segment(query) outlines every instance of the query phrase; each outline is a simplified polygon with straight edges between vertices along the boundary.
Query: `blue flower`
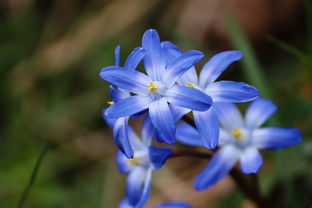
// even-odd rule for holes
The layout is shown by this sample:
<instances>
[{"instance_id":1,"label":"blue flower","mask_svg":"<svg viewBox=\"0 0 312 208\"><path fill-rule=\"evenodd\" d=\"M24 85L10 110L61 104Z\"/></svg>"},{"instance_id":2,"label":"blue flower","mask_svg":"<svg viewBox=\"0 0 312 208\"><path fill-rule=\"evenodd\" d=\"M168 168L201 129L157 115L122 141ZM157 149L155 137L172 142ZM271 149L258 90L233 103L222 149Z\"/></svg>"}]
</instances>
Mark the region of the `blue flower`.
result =
<instances>
[{"instance_id":1,"label":"blue flower","mask_svg":"<svg viewBox=\"0 0 312 208\"><path fill-rule=\"evenodd\" d=\"M105 116L105 108L103 111L103 117L113 130L113 134L114 140L116 144L119 148L128 158L132 158L134 154L130 143L128 137L128 124L129 116L122 117L116 118L110 118ZM143 58L145 53L142 48L138 47L133 50L128 57L125 62L124 67L127 68L136 68L139 63ZM118 88L117 89L110 85L110 92L112 99L112 101L107 102L111 105L120 101L126 98L130 97L130 93ZM120 66L120 46L115 47L115 66L118 67Z\"/></svg>"},{"instance_id":2,"label":"blue flower","mask_svg":"<svg viewBox=\"0 0 312 208\"><path fill-rule=\"evenodd\" d=\"M251 104L247 110L245 118L242 117L239 111L234 104L226 103L219 104L215 109L219 118L222 127L220 130L220 149L215 153L207 166L197 177L195 181L195 188L198 190L202 190L211 187L226 175L234 166L239 160L242 172L246 174L257 173L262 165L263 161L262 157L258 150L261 149L274 149L285 148L299 143L302 139L301 134L299 129L295 128L266 127L260 128L260 126L277 110L277 106L270 100L264 99L258 99ZM183 143L191 145L203 145L203 142L197 130L191 126L185 123L183 123L177 127L177 139Z\"/></svg>"},{"instance_id":3,"label":"blue flower","mask_svg":"<svg viewBox=\"0 0 312 208\"><path fill-rule=\"evenodd\" d=\"M151 178L152 170L155 170L161 168L167 159L172 153L172 149L166 148L151 146L151 141L154 133L149 130L153 129L152 124L148 116L146 116L143 125L141 133L142 137L142 141L135 133L130 126L128 129L128 137L134 152L133 158L128 158L120 151L118 151L116 158L117 167L121 173L128 174L126 188L126 196L120 204L120 208L142 208L148 199L151 187Z\"/></svg>"},{"instance_id":4,"label":"blue flower","mask_svg":"<svg viewBox=\"0 0 312 208\"><path fill-rule=\"evenodd\" d=\"M192 207L188 204L183 202L168 202L164 203L154 207L152 208L190 208Z\"/></svg>"},{"instance_id":5,"label":"blue flower","mask_svg":"<svg viewBox=\"0 0 312 208\"><path fill-rule=\"evenodd\" d=\"M206 147L213 150L218 144L219 132L219 121L216 115L214 108L219 102L247 102L258 98L259 94L258 90L252 86L242 82L226 81L215 81L226 68L233 62L242 58L242 55L240 51L225 51L215 55L204 65L198 79L198 77L195 68L193 67L184 74L178 81L179 84L201 90L212 98L213 104L207 111L198 111L193 108L193 113L194 121ZM162 42L162 47L166 54L168 61L173 60L181 56L182 52L173 44L167 41Z\"/></svg>"},{"instance_id":6,"label":"blue flower","mask_svg":"<svg viewBox=\"0 0 312 208\"><path fill-rule=\"evenodd\" d=\"M155 30L150 29L144 33L142 43L143 48L145 52L144 59L145 68L147 75L135 70L134 64L129 64L133 67L123 67L111 66L103 68L100 73L101 78L129 92L136 94L111 105L105 112L105 116L115 118L129 116L148 109L151 120L159 135L166 143L173 144L175 141L175 119L173 113L170 108L169 103L173 105L198 111L205 111L211 107L211 98L207 95L199 90L192 88L175 84L180 77L203 57L202 53L198 51L192 50L185 53L175 59L172 59L170 63L166 60L165 54L161 46L159 36Z\"/></svg>"}]
</instances>

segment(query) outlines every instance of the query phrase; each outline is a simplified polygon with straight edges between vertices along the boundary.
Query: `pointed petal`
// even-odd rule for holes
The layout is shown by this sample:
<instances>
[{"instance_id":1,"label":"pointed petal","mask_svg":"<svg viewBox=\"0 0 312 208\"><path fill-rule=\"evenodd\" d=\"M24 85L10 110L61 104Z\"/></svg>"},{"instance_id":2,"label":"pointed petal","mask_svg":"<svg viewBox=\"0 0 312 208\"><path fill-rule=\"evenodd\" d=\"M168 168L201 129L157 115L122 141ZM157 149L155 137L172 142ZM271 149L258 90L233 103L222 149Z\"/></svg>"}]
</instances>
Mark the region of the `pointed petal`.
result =
<instances>
[{"instance_id":1,"label":"pointed petal","mask_svg":"<svg viewBox=\"0 0 312 208\"><path fill-rule=\"evenodd\" d=\"M169 41L164 41L160 43L164 54L165 55L166 63L167 66L175 61L178 57L182 55L183 53L176 45Z\"/></svg>"},{"instance_id":2,"label":"pointed petal","mask_svg":"<svg viewBox=\"0 0 312 208\"><path fill-rule=\"evenodd\" d=\"M114 54L115 52L115 66L119 67L120 65L120 46L118 45L115 49Z\"/></svg>"},{"instance_id":3,"label":"pointed petal","mask_svg":"<svg viewBox=\"0 0 312 208\"><path fill-rule=\"evenodd\" d=\"M205 90L206 93L211 96L214 102L246 102L251 101L259 97L259 93L257 89L254 87L243 82L225 81L218 81L220 82L215 82L207 86Z\"/></svg>"},{"instance_id":4,"label":"pointed petal","mask_svg":"<svg viewBox=\"0 0 312 208\"><path fill-rule=\"evenodd\" d=\"M111 66L112 67L107 67L101 70L100 75L101 78L129 92L132 92L136 94L146 94L147 92L147 87L148 83L152 80L149 77L142 73L137 71Z\"/></svg>"},{"instance_id":5,"label":"pointed petal","mask_svg":"<svg viewBox=\"0 0 312 208\"><path fill-rule=\"evenodd\" d=\"M117 118L110 118L105 116L105 113L106 109L105 107L102 111L102 116L107 124L109 125L109 127L113 129L116 121L117 121Z\"/></svg>"},{"instance_id":6,"label":"pointed petal","mask_svg":"<svg viewBox=\"0 0 312 208\"><path fill-rule=\"evenodd\" d=\"M192 207L188 204L183 202L166 202L152 208L190 208Z\"/></svg>"},{"instance_id":7,"label":"pointed petal","mask_svg":"<svg viewBox=\"0 0 312 208\"><path fill-rule=\"evenodd\" d=\"M158 169L161 168L168 158L172 155L173 151L169 148L162 147L150 146L149 149L149 156L152 163L154 167L154 169Z\"/></svg>"},{"instance_id":8,"label":"pointed petal","mask_svg":"<svg viewBox=\"0 0 312 208\"><path fill-rule=\"evenodd\" d=\"M149 177L149 169L140 166L136 166L130 173L128 176L127 181L127 197L130 205L137 206L137 204L139 204L143 197L146 192L145 188L147 183L150 183L150 181L148 181Z\"/></svg>"},{"instance_id":9,"label":"pointed petal","mask_svg":"<svg viewBox=\"0 0 312 208\"><path fill-rule=\"evenodd\" d=\"M180 56L172 63L167 66L167 68L166 72L163 77L165 79L163 79L167 86L169 87L173 85L183 74L195 64L202 59L204 55L203 54L202 52L194 50L192 50L184 53Z\"/></svg>"},{"instance_id":10,"label":"pointed petal","mask_svg":"<svg viewBox=\"0 0 312 208\"><path fill-rule=\"evenodd\" d=\"M211 160L203 171L196 177L195 182L195 186L196 190L203 190L208 188L214 185L220 180L225 177L228 172L232 169L238 160L239 154L238 150L233 146L224 146L219 150L215 153Z\"/></svg>"},{"instance_id":11,"label":"pointed petal","mask_svg":"<svg viewBox=\"0 0 312 208\"><path fill-rule=\"evenodd\" d=\"M200 87L204 89L210 84L215 81L226 68L232 63L242 58L242 53L239 51L224 51L213 56L204 66L200 74L200 79L199 83Z\"/></svg>"},{"instance_id":12,"label":"pointed petal","mask_svg":"<svg viewBox=\"0 0 312 208\"><path fill-rule=\"evenodd\" d=\"M172 43L168 41L163 41L161 44L163 50L166 58L167 65L168 65L174 62L177 58L183 54L183 53L177 46ZM187 83L191 83L197 85L198 83L198 79L196 71L194 67L192 67L184 73L178 81L179 84L182 85L186 85Z\"/></svg>"},{"instance_id":13,"label":"pointed petal","mask_svg":"<svg viewBox=\"0 0 312 208\"><path fill-rule=\"evenodd\" d=\"M108 108L107 108L105 112L105 116L110 117L116 118L120 117L129 116L144 110L148 108L149 104L152 102L152 98L149 96L142 96L138 95L136 96L132 96L122 100L112 105Z\"/></svg>"},{"instance_id":14,"label":"pointed petal","mask_svg":"<svg viewBox=\"0 0 312 208\"><path fill-rule=\"evenodd\" d=\"M176 137L177 141L181 142L182 144L194 146L202 146L204 145L201 137L198 131L192 126L184 122L181 123L177 125L176 133Z\"/></svg>"},{"instance_id":15,"label":"pointed petal","mask_svg":"<svg viewBox=\"0 0 312 208\"><path fill-rule=\"evenodd\" d=\"M217 115L222 126L226 128L227 130L231 130L233 128L240 128L244 126L244 121L240 112L236 106L234 104L230 103L214 103L213 107Z\"/></svg>"},{"instance_id":16,"label":"pointed petal","mask_svg":"<svg viewBox=\"0 0 312 208\"><path fill-rule=\"evenodd\" d=\"M266 128L262 128L254 130L252 136L252 141L254 145L261 149L277 149L289 147L297 144L301 142L302 138L302 136L300 130L296 128L291 128L269 127L264 127Z\"/></svg>"},{"instance_id":17,"label":"pointed petal","mask_svg":"<svg viewBox=\"0 0 312 208\"><path fill-rule=\"evenodd\" d=\"M169 144L171 144L175 143L175 124L174 119L167 102L165 98L161 98L161 99L153 101L150 105L149 110L150 117L155 128L156 128L159 135L162 139Z\"/></svg>"},{"instance_id":18,"label":"pointed petal","mask_svg":"<svg viewBox=\"0 0 312 208\"><path fill-rule=\"evenodd\" d=\"M152 122L148 113L147 113L143 122L143 125L141 131L143 142L145 145L146 146L150 146L152 138L155 138L157 133L156 134L156 130L152 123Z\"/></svg>"},{"instance_id":19,"label":"pointed petal","mask_svg":"<svg viewBox=\"0 0 312 208\"><path fill-rule=\"evenodd\" d=\"M143 58L145 54L145 52L143 48L139 47L138 47L134 49L130 54L126 60L124 66L124 68L131 70L135 70L136 68Z\"/></svg>"},{"instance_id":20,"label":"pointed petal","mask_svg":"<svg viewBox=\"0 0 312 208\"><path fill-rule=\"evenodd\" d=\"M161 48L160 41L157 31L153 29L149 29L144 33L142 41L142 45L145 51L144 62L146 71L149 76L155 81L161 81L161 76L162 76L164 72L166 67L166 63L165 58L163 52Z\"/></svg>"},{"instance_id":21,"label":"pointed petal","mask_svg":"<svg viewBox=\"0 0 312 208\"><path fill-rule=\"evenodd\" d=\"M110 90L110 94L114 103L116 103L120 100L124 99L130 96L130 93L126 92L126 91L121 89L115 88L111 85L109 87Z\"/></svg>"},{"instance_id":22,"label":"pointed petal","mask_svg":"<svg viewBox=\"0 0 312 208\"><path fill-rule=\"evenodd\" d=\"M167 97L168 101L169 102L175 105L186 108L199 111L204 111L209 109L212 103L210 96L209 96L197 89L189 87L179 85L175 85L167 90L165 96Z\"/></svg>"},{"instance_id":23,"label":"pointed petal","mask_svg":"<svg viewBox=\"0 0 312 208\"><path fill-rule=\"evenodd\" d=\"M248 128L253 129L258 127L264 123L273 113L275 113L278 108L271 100L267 99L258 99L252 103L247 110L246 115L246 124Z\"/></svg>"},{"instance_id":24,"label":"pointed petal","mask_svg":"<svg viewBox=\"0 0 312 208\"><path fill-rule=\"evenodd\" d=\"M201 137L203 141L204 146L208 148L209 149L214 149L216 148L218 144L219 134L219 120L217 116L212 107L208 110L203 112L193 111L194 119L196 126Z\"/></svg>"},{"instance_id":25,"label":"pointed petal","mask_svg":"<svg viewBox=\"0 0 312 208\"><path fill-rule=\"evenodd\" d=\"M241 156L240 161L242 172L246 174L257 173L261 167L263 163L263 161L262 157L260 153L256 148L252 147L245 149Z\"/></svg>"},{"instance_id":26,"label":"pointed petal","mask_svg":"<svg viewBox=\"0 0 312 208\"><path fill-rule=\"evenodd\" d=\"M129 117L122 117L117 119L113 129L113 137L116 144L119 148L125 155L126 157L131 158L134 156L134 153L131 145L129 140L128 133L128 121Z\"/></svg>"}]
</instances>

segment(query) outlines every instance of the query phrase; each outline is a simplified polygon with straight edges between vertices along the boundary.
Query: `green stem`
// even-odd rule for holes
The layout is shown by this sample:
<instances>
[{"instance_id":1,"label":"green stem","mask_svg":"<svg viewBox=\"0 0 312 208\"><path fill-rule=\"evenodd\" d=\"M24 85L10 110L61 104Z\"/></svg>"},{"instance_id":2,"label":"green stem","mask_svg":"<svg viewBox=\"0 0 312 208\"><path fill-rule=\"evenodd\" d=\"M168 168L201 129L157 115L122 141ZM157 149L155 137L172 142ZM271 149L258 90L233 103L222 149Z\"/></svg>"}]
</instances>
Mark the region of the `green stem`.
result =
<instances>
[{"instance_id":1,"label":"green stem","mask_svg":"<svg viewBox=\"0 0 312 208\"><path fill-rule=\"evenodd\" d=\"M38 173L40 167L45 156L47 152L50 148L51 147L49 143L47 142L46 142L43 147L36 162L34 167L32 171L32 173L27 185L24 190L20 198L19 202L17 206L17 208L21 208L23 207L26 200L28 196L30 190L34 183Z\"/></svg>"}]
</instances>

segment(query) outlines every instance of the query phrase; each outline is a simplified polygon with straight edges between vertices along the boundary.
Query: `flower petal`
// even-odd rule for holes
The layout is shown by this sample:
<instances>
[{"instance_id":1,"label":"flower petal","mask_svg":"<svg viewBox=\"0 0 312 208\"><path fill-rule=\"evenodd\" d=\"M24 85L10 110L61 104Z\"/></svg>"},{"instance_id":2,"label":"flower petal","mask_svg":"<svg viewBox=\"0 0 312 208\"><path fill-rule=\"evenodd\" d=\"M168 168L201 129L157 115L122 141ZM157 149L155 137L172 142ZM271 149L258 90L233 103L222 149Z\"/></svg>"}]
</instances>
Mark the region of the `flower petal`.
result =
<instances>
[{"instance_id":1,"label":"flower petal","mask_svg":"<svg viewBox=\"0 0 312 208\"><path fill-rule=\"evenodd\" d=\"M111 66L105 68L101 70L100 75L101 78L129 92L132 92L136 94L146 94L147 92L147 86L151 79L143 73L136 71L118 67Z\"/></svg>"},{"instance_id":2,"label":"flower petal","mask_svg":"<svg viewBox=\"0 0 312 208\"><path fill-rule=\"evenodd\" d=\"M171 87L183 74L195 64L202 59L204 55L203 54L202 52L194 50L192 50L184 53L180 56L172 63L167 66L167 68L166 72L163 77L163 81L166 83L167 87Z\"/></svg>"},{"instance_id":3,"label":"flower petal","mask_svg":"<svg viewBox=\"0 0 312 208\"><path fill-rule=\"evenodd\" d=\"M142 41L142 45L145 51L144 62L145 68L148 75L155 81L161 81L161 77L165 71L166 65L165 57L161 48L160 41L157 31L153 29L149 29L144 33Z\"/></svg>"},{"instance_id":4,"label":"flower petal","mask_svg":"<svg viewBox=\"0 0 312 208\"><path fill-rule=\"evenodd\" d=\"M150 146L149 149L149 156L152 163L154 167L154 169L158 169L161 168L168 158L172 155L173 151L169 148L162 147Z\"/></svg>"},{"instance_id":5,"label":"flower petal","mask_svg":"<svg viewBox=\"0 0 312 208\"><path fill-rule=\"evenodd\" d=\"M252 137L252 141L258 148L263 149L277 149L284 148L295 145L301 142L302 138L302 136L300 130L296 128L291 128L269 127L264 127L266 128L255 129L253 132Z\"/></svg>"},{"instance_id":6,"label":"flower petal","mask_svg":"<svg viewBox=\"0 0 312 208\"><path fill-rule=\"evenodd\" d=\"M186 108L199 111L204 111L209 109L212 103L210 96L209 96L197 89L189 87L179 85L175 85L167 90L165 95L167 98L168 102L169 102L175 105Z\"/></svg>"},{"instance_id":7,"label":"flower petal","mask_svg":"<svg viewBox=\"0 0 312 208\"><path fill-rule=\"evenodd\" d=\"M152 208L190 208L192 207L188 204L183 202L166 202Z\"/></svg>"},{"instance_id":8,"label":"flower petal","mask_svg":"<svg viewBox=\"0 0 312 208\"><path fill-rule=\"evenodd\" d=\"M124 99L130 96L130 93L126 92L127 91L118 88L114 88L111 84L109 87L110 93L111 96L113 101L115 102L113 103L117 103L120 100Z\"/></svg>"},{"instance_id":9,"label":"flower petal","mask_svg":"<svg viewBox=\"0 0 312 208\"><path fill-rule=\"evenodd\" d=\"M205 90L206 93L211 96L214 102L246 102L251 101L259 97L259 93L257 89L254 87L243 82L225 81L218 81L220 82L215 82L207 86Z\"/></svg>"},{"instance_id":10,"label":"flower petal","mask_svg":"<svg viewBox=\"0 0 312 208\"><path fill-rule=\"evenodd\" d=\"M107 108L105 112L105 116L110 117L116 118L120 117L129 116L144 110L147 108L152 101L152 98L149 96L142 96L138 95L136 96L132 96L122 100L112 105L108 108Z\"/></svg>"},{"instance_id":11,"label":"flower petal","mask_svg":"<svg viewBox=\"0 0 312 208\"><path fill-rule=\"evenodd\" d=\"M152 170L150 167L147 171L146 177L144 185L143 192L142 196L139 202L135 207L136 208L143 208L149 198L151 189L151 182Z\"/></svg>"},{"instance_id":12,"label":"flower petal","mask_svg":"<svg viewBox=\"0 0 312 208\"><path fill-rule=\"evenodd\" d=\"M150 183L150 170L147 168L139 166L135 166L128 176L127 181L127 198L129 202L132 206L137 207L139 203L143 203L141 201L149 190L146 190Z\"/></svg>"},{"instance_id":13,"label":"flower petal","mask_svg":"<svg viewBox=\"0 0 312 208\"><path fill-rule=\"evenodd\" d=\"M232 130L232 128L240 128L244 126L244 121L240 112L236 106L234 105L236 104L228 103L215 103L214 102L213 107L217 115L222 126L226 128L228 130Z\"/></svg>"},{"instance_id":14,"label":"flower petal","mask_svg":"<svg viewBox=\"0 0 312 208\"><path fill-rule=\"evenodd\" d=\"M113 137L116 144L119 148L126 156L126 157L131 158L134 156L134 153L131 145L129 140L128 133L128 121L129 117L121 117L116 120L113 130Z\"/></svg>"},{"instance_id":15,"label":"flower petal","mask_svg":"<svg viewBox=\"0 0 312 208\"><path fill-rule=\"evenodd\" d=\"M229 146L225 146L223 147L215 153L211 160L203 171L196 177L195 182L195 186L196 190L203 190L208 188L214 185L226 175L234 166L238 160L239 154L239 152L234 146L230 145Z\"/></svg>"},{"instance_id":16,"label":"flower petal","mask_svg":"<svg viewBox=\"0 0 312 208\"><path fill-rule=\"evenodd\" d=\"M120 46L118 46L120 45L116 46L114 53L115 53L115 66L119 67L120 65Z\"/></svg>"},{"instance_id":17,"label":"flower petal","mask_svg":"<svg viewBox=\"0 0 312 208\"><path fill-rule=\"evenodd\" d=\"M209 149L214 149L216 148L218 144L219 134L219 120L215 112L212 107L206 111L203 112L193 111L194 119L196 126L201 137L203 141L204 146L208 148Z\"/></svg>"},{"instance_id":18,"label":"flower petal","mask_svg":"<svg viewBox=\"0 0 312 208\"><path fill-rule=\"evenodd\" d=\"M242 57L242 53L239 51L224 51L213 56L204 66L200 74L200 78L199 83L200 87L204 89L210 84L216 80L220 75L229 65L235 61L240 60Z\"/></svg>"},{"instance_id":19,"label":"flower petal","mask_svg":"<svg viewBox=\"0 0 312 208\"><path fill-rule=\"evenodd\" d=\"M161 44L163 50L165 54L167 65L168 65L174 62L175 60L176 59L184 53L177 47L177 46L172 43L168 41L163 41ZM198 79L196 71L194 67L192 67L184 73L178 81L179 84L181 85L185 85L188 83L194 84L197 85L198 83Z\"/></svg>"},{"instance_id":20,"label":"flower petal","mask_svg":"<svg viewBox=\"0 0 312 208\"><path fill-rule=\"evenodd\" d=\"M195 67L191 67L190 69L183 74L177 82L181 85L193 84L193 85L197 86L198 84L198 80L197 73L195 69Z\"/></svg>"},{"instance_id":21,"label":"flower petal","mask_svg":"<svg viewBox=\"0 0 312 208\"><path fill-rule=\"evenodd\" d=\"M132 170L134 166L129 165L128 161L125 155L120 151L118 151L116 155L116 164L119 171L119 172L124 174L128 173Z\"/></svg>"},{"instance_id":22,"label":"flower petal","mask_svg":"<svg viewBox=\"0 0 312 208\"><path fill-rule=\"evenodd\" d=\"M128 135L129 141L134 151L134 152L138 152L143 150L143 152L146 148L146 147L143 142L137 135L131 127L128 127Z\"/></svg>"},{"instance_id":23,"label":"flower petal","mask_svg":"<svg viewBox=\"0 0 312 208\"><path fill-rule=\"evenodd\" d=\"M174 144L175 142L175 124L174 119L167 102L165 98L161 98L152 102L149 107L149 112L151 120L159 135L163 140L169 144Z\"/></svg>"},{"instance_id":24,"label":"flower petal","mask_svg":"<svg viewBox=\"0 0 312 208\"><path fill-rule=\"evenodd\" d=\"M198 131L192 126L184 122L181 123L177 125L176 133L176 137L177 141L181 142L182 144L194 146L204 146L203 141Z\"/></svg>"},{"instance_id":25,"label":"flower petal","mask_svg":"<svg viewBox=\"0 0 312 208\"><path fill-rule=\"evenodd\" d=\"M220 128L219 144L221 146L229 144L233 144L236 143L235 139L233 137L230 133L230 132L222 128Z\"/></svg>"},{"instance_id":26,"label":"flower petal","mask_svg":"<svg viewBox=\"0 0 312 208\"><path fill-rule=\"evenodd\" d=\"M157 133L156 134L156 130L152 123L152 122L148 113L147 113L143 122L143 125L141 131L143 142L145 145L146 146L150 146L152 138L155 138Z\"/></svg>"},{"instance_id":27,"label":"flower petal","mask_svg":"<svg viewBox=\"0 0 312 208\"><path fill-rule=\"evenodd\" d=\"M135 70L138 65L143 58L145 54L145 52L143 48L139 47L138 47L134 49L130 54L126 60L124 66L124 68L131 70Z\"/></svg>"},{"instance_id":28,"label":"flower petal","mask_svg":"<svg viewBox=\"0 0 312 208\"><path fill-rule=\"evenodd\" d=\"M257 173L261 167L263 163L263 161L262 157L260 153L256 148L252 147L245 149L241 156L240 160L240 164L242 172L246 174Z\"/></svg>"},{"instance_id":29,"label":"flower petal","mask_svg":"<svg viewBox=\"0 0 312 208\"><path fill-rule=\"evenodd\" d=\"M105 107L102 111L102 116L107 124L109 125L109 127L113 129L116 122L118 118L110 118L106 116L105 115L106 108Z\"/></svg>"},{"instance_id":30,"label":"flower petal","mask_svg":"<svg viewBox=\"0 0 312 208\"><path fill-rule=\"evenodd\" d=\"M246 115L246 124L248 128L253 129L258 127L262 124L274 113L275 113L278 108L271 100L267 99L258 99L252 103L247 110Z\"/></svg>"},{"instance_id":31,"label":"flower petal","mask_svg":"<svg viewBox=\"0 0 312 208\"><path fill-rule=\"evenodd\" d=\"M169 104L170 109L173 115L175 122L177 122L179 120L185 115L191 111L190 109L185 108L177 106L173 104Z\"/></svg>"},{"instance_id":32,"label":"flower petal","mask_svg":"<svg viewBox=\"0 0 312 208\"><path fill-rule=\"evenodd\" d=\"M183 53L176 45L169 41L164 41L160 43L164 54L165 55L166 63L167 66L175 61L178 57L182 55Z\"/></svg>"}]
</instances>

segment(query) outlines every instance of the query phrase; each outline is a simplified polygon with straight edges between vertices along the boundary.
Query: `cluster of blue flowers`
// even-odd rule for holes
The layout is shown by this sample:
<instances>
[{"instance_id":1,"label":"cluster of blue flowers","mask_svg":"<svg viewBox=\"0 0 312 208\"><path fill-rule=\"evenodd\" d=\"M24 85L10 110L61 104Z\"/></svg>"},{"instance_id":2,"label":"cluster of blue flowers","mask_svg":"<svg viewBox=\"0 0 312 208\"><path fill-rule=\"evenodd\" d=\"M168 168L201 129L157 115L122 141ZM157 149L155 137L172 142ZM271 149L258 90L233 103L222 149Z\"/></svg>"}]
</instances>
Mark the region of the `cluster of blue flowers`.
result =
<instances>
[{"instance_id":1,"label":"cluster of blue flowers","mask_svg":"<svg viewBox=\"0 0 312 208\"><path fill-rule=\"evenodd\" d=\"M103 111L103 116L113 130L113 137L119 149L116 158L118 168L121 173L128 174L126 190L126 195L120 204L120 208L142 208L149 198L151 187L152 170L160 169L173 152L170 148L152 146L152 139L172 145L177 141L187 145L196 146L203 146L209 149L215 149L219 147L204 170L195 178L195 189L202 190L211 187L224 177L233 167L239 161L243 173L257 173L263 162L259 149L275 149L288 147L301 142L301 133L297 128L260 127L277 109L276 105L270 100L259 98L259 93L256 88L243 82L225 81L216 81L222 72L232 63L243 58L240 51L227 51L216 54L204 65L198 77L194 65L204 57L202 52L195 50L183 52L172 43L167 41L161 42L156 30L150 29L143 34L142 47L135 48L127 58L123 66L120 66L120 46L115 47L115 65L102 68L100 77L114 85L109 87L112 100L107 103L111 105ZM140 138L128 124L130 118L144 117ZM172 202L157 206L157 208L185 208L190 207L187 203ZM249 107L244 118L234 103L248 102L253 101ZM194 119L194 127L180 119L191 111ZM138 71L137 67L143 61L146 74Z\"/></svg>"}]
</instances>

